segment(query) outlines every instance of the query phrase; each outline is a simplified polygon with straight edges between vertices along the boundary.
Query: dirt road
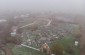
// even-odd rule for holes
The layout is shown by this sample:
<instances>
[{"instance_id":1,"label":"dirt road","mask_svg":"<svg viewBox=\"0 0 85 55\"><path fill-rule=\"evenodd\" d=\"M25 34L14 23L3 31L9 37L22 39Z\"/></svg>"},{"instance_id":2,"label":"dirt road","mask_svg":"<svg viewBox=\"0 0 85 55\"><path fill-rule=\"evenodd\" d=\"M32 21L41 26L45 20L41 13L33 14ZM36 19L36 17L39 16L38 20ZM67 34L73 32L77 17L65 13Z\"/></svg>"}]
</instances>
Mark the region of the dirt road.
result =
<instances>
[{"instance_id":1,"label":"dirt road","mask_svg":"<svg viewBox=\"0 0 85 55\"><path fill-rule=\"evenodd\" d=\"M0 48L5 54L6 55L13 55L13 53L11 49L5 46L0 46Z\"/></svg>"}]
</instances>

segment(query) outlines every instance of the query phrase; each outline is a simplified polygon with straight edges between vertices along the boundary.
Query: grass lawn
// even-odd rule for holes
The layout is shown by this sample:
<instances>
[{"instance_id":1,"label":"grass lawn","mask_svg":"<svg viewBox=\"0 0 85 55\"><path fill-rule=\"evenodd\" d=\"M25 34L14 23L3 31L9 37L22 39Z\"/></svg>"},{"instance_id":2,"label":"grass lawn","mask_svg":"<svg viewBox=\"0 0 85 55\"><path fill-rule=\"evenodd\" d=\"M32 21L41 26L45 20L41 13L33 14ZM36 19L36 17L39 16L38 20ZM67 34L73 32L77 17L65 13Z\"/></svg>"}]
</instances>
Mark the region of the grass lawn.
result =
<instances>
[{"instance_id":1,"label":"grass lawn","mask_svg":"<svg viewBox=\"0 0 85 55\"><path fill-rule=\"evenodd\" d=\"M24 47L20 47L22 48L15 48L13 49L14 55L47 55L44 53L42 53L38 51L30 49L31 48Z\"/></svg>"}]
</instances>

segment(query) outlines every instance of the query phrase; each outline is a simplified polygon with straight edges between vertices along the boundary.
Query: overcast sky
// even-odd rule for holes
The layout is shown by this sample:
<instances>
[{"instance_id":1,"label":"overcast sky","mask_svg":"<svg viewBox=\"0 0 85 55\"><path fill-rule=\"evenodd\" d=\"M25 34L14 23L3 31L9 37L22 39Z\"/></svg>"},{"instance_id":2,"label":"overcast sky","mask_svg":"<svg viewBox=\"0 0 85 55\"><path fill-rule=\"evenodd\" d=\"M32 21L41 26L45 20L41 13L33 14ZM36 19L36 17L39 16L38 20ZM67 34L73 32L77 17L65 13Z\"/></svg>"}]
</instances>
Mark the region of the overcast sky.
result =
<instances>
[{"instance_id":1,"label":"overcast sky","mask_svg":"<svg viewBox=\"0 0 85 55\"><path fill-rule=\"evenodd\" d=\"M84 0L0 0L0 11L16 11L23 10L21 11L26 10L27 10L31 11L29 10L34 11L49 11L60 12L58 11L63 12L77 13L84 13L84 8L85 10L84 6L85 7L84 1L85 2Z\"/></svg>"}]
</instances>

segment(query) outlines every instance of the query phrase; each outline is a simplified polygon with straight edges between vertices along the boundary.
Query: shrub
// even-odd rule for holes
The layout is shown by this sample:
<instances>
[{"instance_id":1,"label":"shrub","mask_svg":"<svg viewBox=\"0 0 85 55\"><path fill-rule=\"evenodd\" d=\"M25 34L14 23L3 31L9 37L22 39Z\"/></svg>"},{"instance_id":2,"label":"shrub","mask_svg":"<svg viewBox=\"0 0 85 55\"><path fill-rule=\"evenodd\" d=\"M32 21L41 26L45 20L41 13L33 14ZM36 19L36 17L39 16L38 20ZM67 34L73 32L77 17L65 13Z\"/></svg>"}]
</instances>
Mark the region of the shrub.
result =
<instances>
[{"instance_id":1,"label":"shrub","mask_svg":"<svg viewBox=\"0 0 85 55\"><path fill-rule=\"evenodd\" d=\"M73 54L74 52L74 50L72 46L68 46L65 51L70 54Z\"/></svg>"},{"instance_id":2,"label":"shrub","mask_svg":"<svg viewBox=\"0 0 85 55\"><path fill-rule=\"evenodd\" d=\"M59 55L63 55L64 47L61 45L57 43L58 44L53 44L51 47L51 52L54 54Z\"/></svg>"},{"instance_id":3,"label":"shrub","mask_svg":"<svg viewBox=\"0 0 85 55\"><path fill-rule=\"evenodd\" d=\"M18 45L22 43L22 39L19 37L9 37L5 40L9 43L10 43Z\"/></svg>"}]
</instances>

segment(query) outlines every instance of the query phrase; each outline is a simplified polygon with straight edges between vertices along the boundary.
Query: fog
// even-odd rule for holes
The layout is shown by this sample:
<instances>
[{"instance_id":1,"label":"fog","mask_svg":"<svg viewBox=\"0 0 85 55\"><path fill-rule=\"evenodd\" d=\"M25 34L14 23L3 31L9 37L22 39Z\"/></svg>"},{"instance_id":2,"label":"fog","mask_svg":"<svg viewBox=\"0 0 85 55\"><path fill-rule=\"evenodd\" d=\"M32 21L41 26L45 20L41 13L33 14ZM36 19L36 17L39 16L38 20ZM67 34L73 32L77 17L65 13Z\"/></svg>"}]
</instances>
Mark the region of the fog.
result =
<instances>
[{"instance_id":1,"label":"fog","mask_svg":"<svg viewBox=\"0 0 85 55\"><path fill-rule=\"evenodd\" d=\"M84 1L85 0L0 0L0 12L4 12L15 11L31 11L35 12L33 11L38 12L48 11L57 12L70 13L72 13L75 14L73 13L78 14L84 14L84 8L85 10L84 6L85 8L84 4L85 6Z\"/></svg>"}]
</instances>

